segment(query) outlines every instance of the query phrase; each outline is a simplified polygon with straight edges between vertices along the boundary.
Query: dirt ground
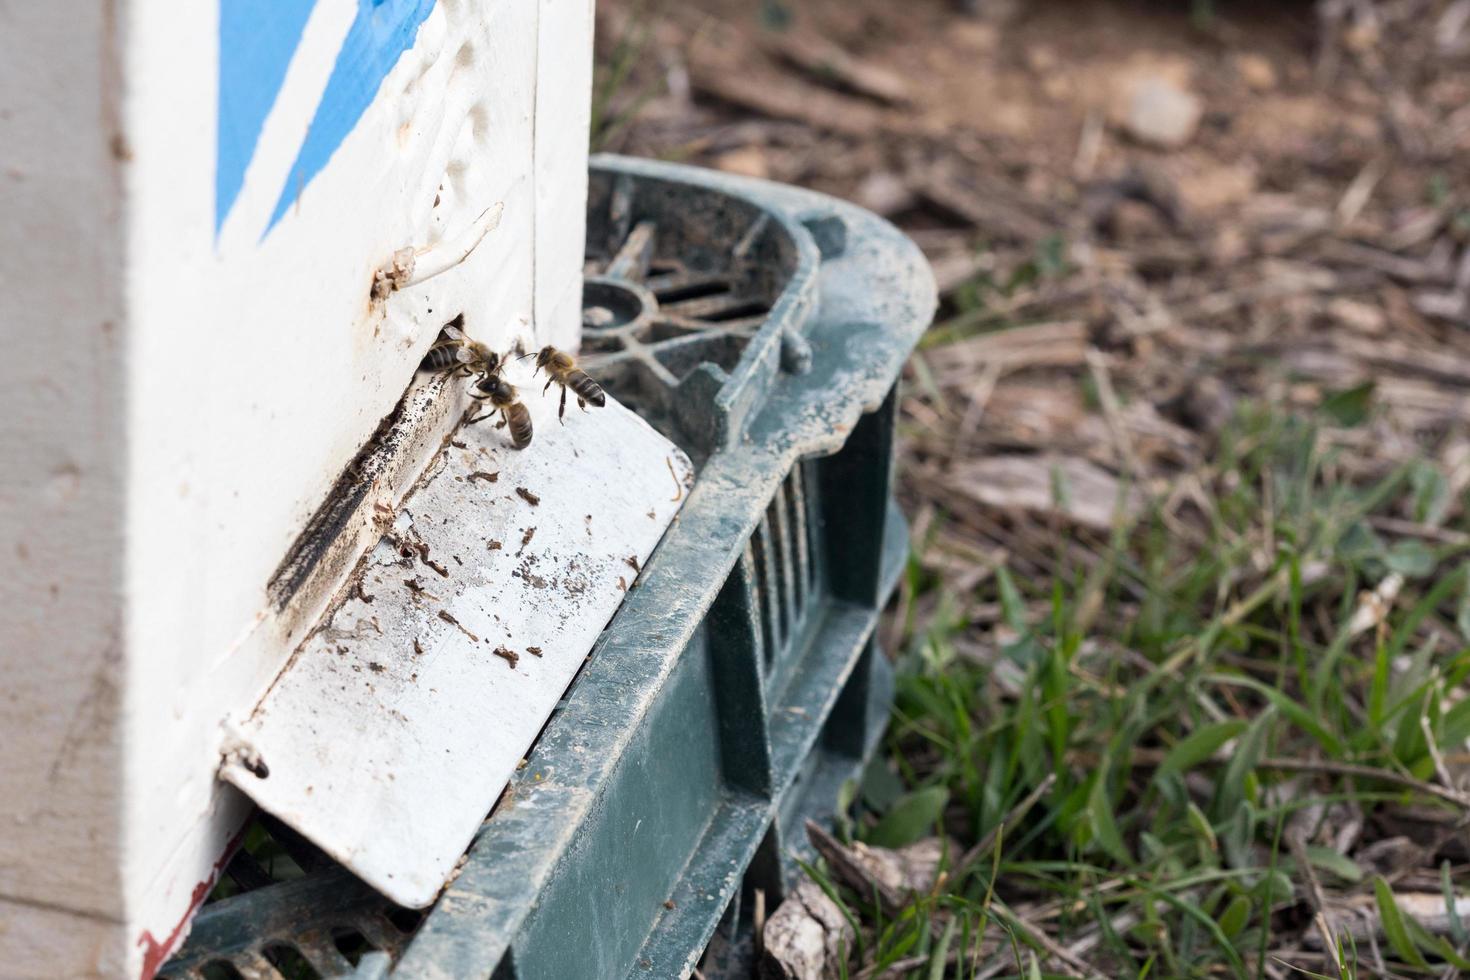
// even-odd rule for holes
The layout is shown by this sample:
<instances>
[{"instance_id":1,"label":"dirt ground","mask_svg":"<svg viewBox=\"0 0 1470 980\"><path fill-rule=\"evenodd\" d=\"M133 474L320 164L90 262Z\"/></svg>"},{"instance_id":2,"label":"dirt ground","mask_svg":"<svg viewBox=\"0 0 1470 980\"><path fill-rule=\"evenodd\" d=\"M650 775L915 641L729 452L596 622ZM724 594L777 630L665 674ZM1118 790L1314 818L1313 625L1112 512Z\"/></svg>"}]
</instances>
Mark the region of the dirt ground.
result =
<instances>
[{"instance_id":1,"label":"dirt ground","mask_svg":"<svg viewBox=\"0 0 1470 980\"><path fill-rule=\"evenodd\" d=\"M1426 449L1449 466L1455 496L1470 482L1470 249L1470 3L1460 0L1169 3L1116 0L982 0L975 16L944 0L697 0L683 3L606 0L599 6L599 74L594 137L601 149L691 162L833 192L891 218L930 256L944 298L938 321L909 374L905 490L922 531L932 502L1052 511L1051 468L1060 456L1087 490L1070 504L1084 527L1111 510L1119 473L1171 487L1208 457L1212 437L1244 397L1295 410L1369 391L1377 411L1356 464L1375 472ZM1019 541L981 518L967 533L925 553L925 562L974 576L975 538L1025 556Z\"/></svg>"},{"instance_id":2,"label":"dirt ground","mask_svg":"<svg viewBox=\"0 0 1470 980\"><path fill-rule=\"evenodd\" d=\"M1375 531L1393 539L1464 549L1470 452L1470 0L1322 0L1318 2L978 0L972 13L953 0L601 0L593 138L601 149L701 164L835 193L889 217L929 255L942 293L939 317L907 370L901 486L922 571L944 588L906 588L887 645L896 649L958 596L970 595L956 643L994 652L1003 631L1001 603L972 599L1002 568L1042 588L1072 567L1098 568L1120 515L1150 503L1173 538L1207 542L1213 504L1236 489L1220 460L1222 434L1244 404L1323 420L1337 449L1325 483L1360 484L1428 460L1443 505L1374 515ZM1223 571L1227 592L1269 579L1278 542L1269 516L1249 550L1256 568ZM1436 853L1413 856L1386 874L1434 892ZM1381 820L1356 853L1398 838ZM1288 962L1305 923L1271 963ZM1315 611L1327 645L1333 611ZM1263 480L1264 512L1279 508Z\"/></svg>"}]
</instances>

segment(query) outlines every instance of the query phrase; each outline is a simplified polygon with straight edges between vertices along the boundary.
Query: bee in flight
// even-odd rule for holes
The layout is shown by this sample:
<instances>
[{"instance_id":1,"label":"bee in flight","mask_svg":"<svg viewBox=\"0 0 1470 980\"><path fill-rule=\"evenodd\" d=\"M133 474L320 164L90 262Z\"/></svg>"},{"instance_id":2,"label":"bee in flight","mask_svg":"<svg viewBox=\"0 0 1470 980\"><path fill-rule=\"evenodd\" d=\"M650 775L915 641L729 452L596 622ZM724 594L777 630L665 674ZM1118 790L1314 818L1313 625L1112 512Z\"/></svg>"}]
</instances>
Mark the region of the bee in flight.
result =
<instances>
[{"instance_id":1,"label":"bee in flight","mask_svg":"<svg viewBox=\"0 0 1470 980\"><path fill-rule=\"evenodd\" d=\"M498 412L502 419L495 427L508 427L513 447L518 450L526 448L531 443L533 432L530 414L526 407L518 400L516 388L508 383L497 373L486 373L470 390L471 397L488 400L492 406L491 410L483 415L469 419L469 425L489 418Z\"/></svg>"},{"instance_id":2,"label":"bee in flight","mask_svg":"<svg viewBox=\"0 0 1470 980\"><path fill-rule=\"evenodd\" d=\"M563 421L566 405L567 393L569 389L576 394L579 407L584 409L588 403L601 408L606 402L604 390L598 383L577 366L575 359L570 355L548 344L535 354L536 370L546 369L548 380L542 391L545 392L554 381L562 387L558 416L559 421Z\"/></svg>"},{"instance_id":3,"label":"bee in flight","mask_svg":"<svg viewBox=\"0 0 1470 980\"><path fill-rule=\"evenodd\" d=\"M469 337L463 330L465 318L462 312L445 325L441 333L441 338L427 352L420 365L422 369L465 376L497 374L502 366L502 357L484 344Z\"/></svg>"}]
</instances>

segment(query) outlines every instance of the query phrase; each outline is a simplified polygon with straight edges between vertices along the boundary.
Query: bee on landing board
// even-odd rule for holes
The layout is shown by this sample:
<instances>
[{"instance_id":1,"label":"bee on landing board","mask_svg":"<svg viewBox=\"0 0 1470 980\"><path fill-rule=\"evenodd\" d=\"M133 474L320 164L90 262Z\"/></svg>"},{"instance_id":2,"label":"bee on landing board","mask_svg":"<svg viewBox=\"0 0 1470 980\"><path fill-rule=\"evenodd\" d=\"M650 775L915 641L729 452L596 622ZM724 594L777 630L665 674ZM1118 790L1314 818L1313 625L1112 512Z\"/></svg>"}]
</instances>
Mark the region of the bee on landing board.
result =
<instances>
[{"instance_id":1,"label":"bee on landing board","mask_svg":"<svg viewBox=\"0 0 1470 980\"><path fill-rule=\"evenodd\" d=\"M442 338L430 348L421 362L420 368L432 371L469 376L476 374L488 375L498 373L504 359L486 345L469 337L463 330L465 319L462 312L443 327Z\"/></svg>"},{"instance_id":2,"label":"bee on landing board","mask_svg":"<svg viewBox=\"0 0 1470 980\"><path fill-rule=\"evenodd\" d=\"M508 383L497 373L487 373L469 390L472 397L489 400L492 407L490 412L468 420L470 425L493 416L498 412L502 419L495 427L508 427L513 447L518 450L526 448L531 442L533 433L530 413L518 399L516 388Z\"/></svg>"},{"instance_id":3,"label":"bee on landing board","mask_svg":"<svg viewBox=\"0 0 1470 980\"><path fill-rule=\"evenodd\" d=\"M542 391L548 390L553 381L562 387L558 418L562 422L565 413L567 393L569 389L576 394L579 407L584 409L588 403L601 408L606 402L604 390L599 384L577 366L575 359L571 355L547 344L536 355L536 370L546 369L548 380Z\"/></svg>"}]
</instances>

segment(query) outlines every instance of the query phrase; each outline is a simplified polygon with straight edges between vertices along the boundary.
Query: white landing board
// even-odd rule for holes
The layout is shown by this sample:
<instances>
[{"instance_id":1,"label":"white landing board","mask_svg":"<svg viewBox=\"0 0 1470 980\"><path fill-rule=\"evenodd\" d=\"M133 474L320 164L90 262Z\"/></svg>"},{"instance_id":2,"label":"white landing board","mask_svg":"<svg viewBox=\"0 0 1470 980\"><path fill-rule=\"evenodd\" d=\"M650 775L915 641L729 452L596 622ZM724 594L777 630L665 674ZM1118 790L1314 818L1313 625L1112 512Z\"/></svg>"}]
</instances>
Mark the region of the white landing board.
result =
<instances>
[{"instance_id":1,"label":"white landing board","mask_svg":"<svg viewBox=\"0 0 1470 980\"><path fill-rule=\"evenodd\" d=\"M300 650L249 718L238 723L221 775L395 902L415 908L431 904L687 495L694 477L689 459L635 415L615 403L582 412L570 397L564 426L556 422L558 387L545 394L518 364L511 372L533 417L535 436L527 450L517 452L491 420L460 428L394 517L392 526L344 588L344 597Z\"/></svg>"}]
</instances>

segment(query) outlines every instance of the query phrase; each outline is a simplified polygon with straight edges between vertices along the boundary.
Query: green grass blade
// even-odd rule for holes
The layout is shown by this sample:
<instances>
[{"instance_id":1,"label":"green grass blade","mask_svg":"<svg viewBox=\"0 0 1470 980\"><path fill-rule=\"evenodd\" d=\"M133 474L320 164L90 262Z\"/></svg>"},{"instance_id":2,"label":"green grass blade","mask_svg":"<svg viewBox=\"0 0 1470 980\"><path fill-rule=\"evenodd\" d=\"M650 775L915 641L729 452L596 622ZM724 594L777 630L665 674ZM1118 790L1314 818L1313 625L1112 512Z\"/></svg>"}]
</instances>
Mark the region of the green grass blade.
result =
<instances>
[{"instance_id":1,"label":"green grass blade","mask_svg":"<svg viewBox=\"0 0 1470 980\"><path fill-rule=\"evenodd\" d=\"M1157 770L1158 777L1184 773L1210 758L1228 741L1239 736L1248 726L1247 722L1240 720L1230 720L1203 726L1172 748Z\"/></svg>"},{"instance_id":2,"label":"green grass blade","mask_svg":"<svg viewBox=\"0 0 1470 980\"><path fill-rule=\"evenodd\" d=\"M1458 896L1451 877L1451 866L1449 860L1445 859L1440 866L1441 885L1446 905L1446 913L1452 937L1457 944L1463 945L1470 941L1470 935L1458 911Z\"/></svg>"},{"instance_id":3,"label":"green grass blade","mask_svg":"<svg viewBox=\"0 0 1470 980\"><path fill-rule=\"evenodd\" d=\"M1394 951L1402 961L1420 970L1428 971L1430 965L1411 937L1403 915L1397 904L1391 888L1383 876L1375 876L1373 884L1375 896L1384 933Z\"/></svg>"}]
</instances>

